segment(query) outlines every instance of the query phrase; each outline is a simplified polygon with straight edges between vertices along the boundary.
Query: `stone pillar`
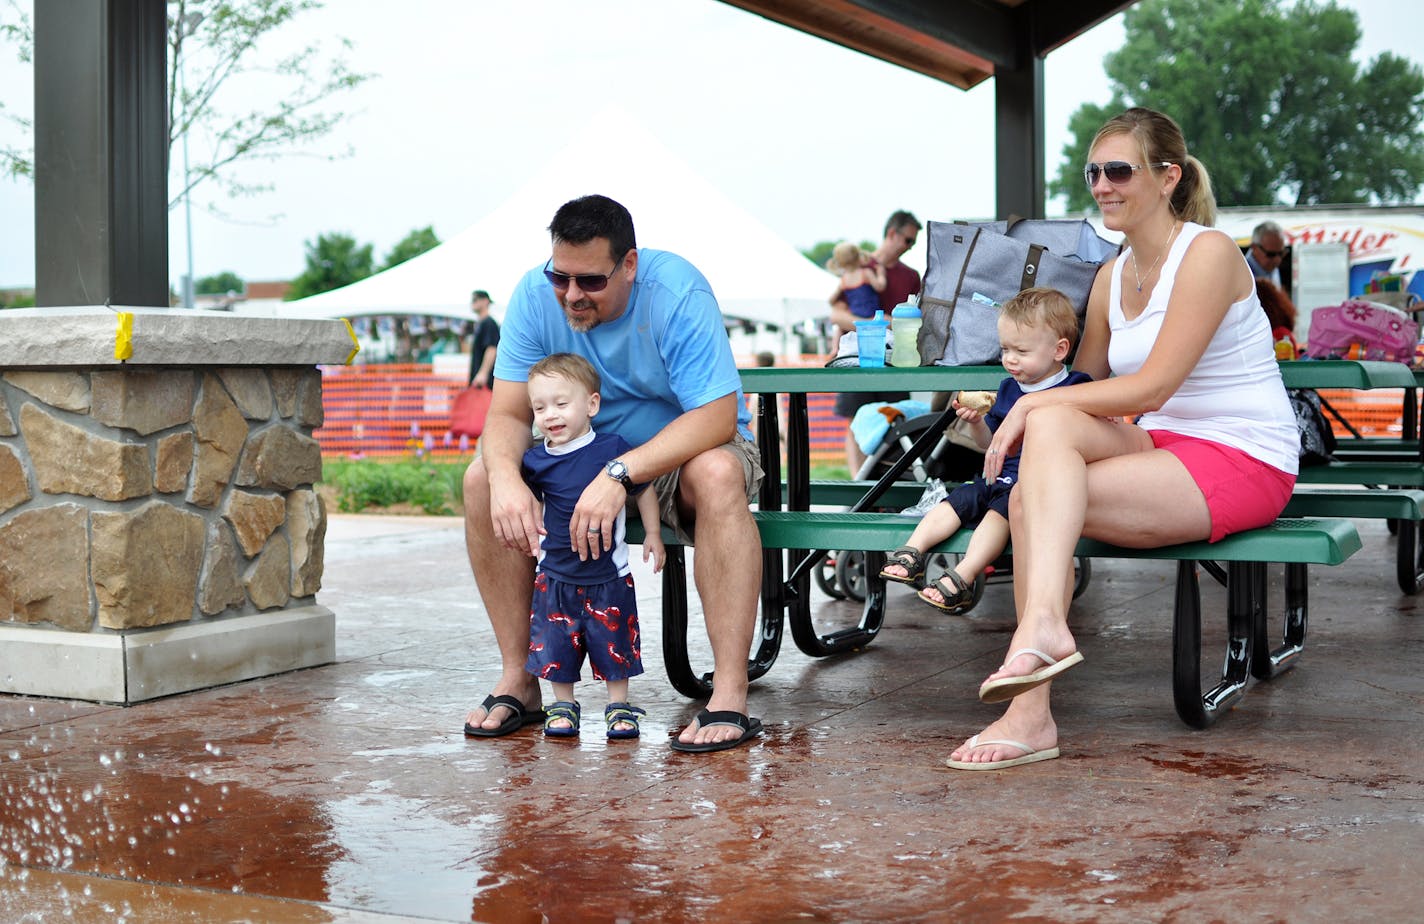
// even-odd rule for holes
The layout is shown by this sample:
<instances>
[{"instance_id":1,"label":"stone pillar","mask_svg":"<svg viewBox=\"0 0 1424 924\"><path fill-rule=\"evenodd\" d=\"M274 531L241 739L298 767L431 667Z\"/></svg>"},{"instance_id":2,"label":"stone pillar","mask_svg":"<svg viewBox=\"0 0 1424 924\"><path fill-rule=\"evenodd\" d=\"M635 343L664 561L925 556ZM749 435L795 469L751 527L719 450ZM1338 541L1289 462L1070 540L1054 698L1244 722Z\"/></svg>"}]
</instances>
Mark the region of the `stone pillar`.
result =
<instances>
[{"instance_id":1,"label":"stone pillar","mask_svg":"<svg viewBox=\"0 0 1424 924\"><path fill-rule=\"evenodd\" d=\"M0 311L0 691L127 704L333 661L335 615L315 601L321 578L325 512L313 485L320 480L321 455L312 433L322 422L320 364L344 363L355 345L342 321L234 317L223 313L145 309L61 308Z\"/></svg>"}]
</instances>

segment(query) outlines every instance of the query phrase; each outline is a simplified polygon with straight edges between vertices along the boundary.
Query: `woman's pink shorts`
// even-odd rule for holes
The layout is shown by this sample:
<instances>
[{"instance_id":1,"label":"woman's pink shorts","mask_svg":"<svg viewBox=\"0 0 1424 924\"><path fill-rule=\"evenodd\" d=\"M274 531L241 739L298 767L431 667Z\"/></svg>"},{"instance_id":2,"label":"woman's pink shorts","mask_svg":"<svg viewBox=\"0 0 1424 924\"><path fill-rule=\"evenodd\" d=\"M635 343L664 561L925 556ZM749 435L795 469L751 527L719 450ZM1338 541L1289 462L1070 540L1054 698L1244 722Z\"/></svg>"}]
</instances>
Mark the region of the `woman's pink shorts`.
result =
<instances>
[{"instance_id":1,"label":"woman's pink shorts","mask_svg":"<svg viewBox=\"0 0 1424 924\"><path fill-rule=\"evenodd\" d=\"M1270 524L1277 518L1290 498L1297 477L1256 459L1243 451L1212 441L1153 429L1149 434L1155 447L1168 451L1181 461L1203 494L1208 507L1211 524L1210 542L1215 542L1230 534Z\"/></svg>"}]
</instances>

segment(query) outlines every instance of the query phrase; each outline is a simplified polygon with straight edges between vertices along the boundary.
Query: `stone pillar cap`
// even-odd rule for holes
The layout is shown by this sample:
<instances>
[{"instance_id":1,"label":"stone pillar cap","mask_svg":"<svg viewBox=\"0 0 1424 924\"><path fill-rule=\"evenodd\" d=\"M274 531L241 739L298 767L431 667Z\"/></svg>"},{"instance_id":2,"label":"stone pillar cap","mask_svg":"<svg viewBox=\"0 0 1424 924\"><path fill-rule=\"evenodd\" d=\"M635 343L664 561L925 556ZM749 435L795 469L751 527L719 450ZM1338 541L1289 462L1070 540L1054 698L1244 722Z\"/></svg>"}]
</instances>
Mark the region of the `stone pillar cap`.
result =
<instances>
[{"instance_id":1,"label":"stone pillar cap","mask_svg":"<svg viewBox=\"0 0 1424 924\"><path fill-rule=\"evenodd\" d=\"M0 310L0 367L16 368L231 365L280 366L340 365L348 362L358 347L344 319L330 319L238 316L223 311L116 306L75 306ZM116 343L125 340L120 319L126 314L131 316L131 330L126 339L133 349L127 360L116 359Z\"/></svg>"}]
</instances>

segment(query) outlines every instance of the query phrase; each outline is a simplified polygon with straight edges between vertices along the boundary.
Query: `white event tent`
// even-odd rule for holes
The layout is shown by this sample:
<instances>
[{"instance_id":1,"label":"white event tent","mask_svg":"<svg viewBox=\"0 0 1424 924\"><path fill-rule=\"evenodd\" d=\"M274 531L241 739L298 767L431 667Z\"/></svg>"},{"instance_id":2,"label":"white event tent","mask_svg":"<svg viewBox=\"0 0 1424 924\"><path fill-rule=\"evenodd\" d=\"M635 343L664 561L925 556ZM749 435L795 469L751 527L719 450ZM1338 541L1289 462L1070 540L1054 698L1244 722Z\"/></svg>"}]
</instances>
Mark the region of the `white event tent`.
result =
<instances>
[{"instance_id":1,"label":"white event tent","mask_svg":"<svg viewBox=\"0 0 1424 924\"><path fill-rule=\"evenodd\" d=\"M375 315L435 315L468 319L470 291L483 288L492 294L497 317L523 273L546 260L551 250L547 225L561 203L594 192L615 198L631 211L639 246L675 252L691 261L708 278L725 316L782 328L829 315L828 299L836 280L702 178L653 137L631 123L626 114L615 110L596 117L596 124L622 125L615 143L577 143L557 155L505 203L446 242L402 264L345 287L266 309L282 316L353 317Z\"/></svg>"}]
</instances>

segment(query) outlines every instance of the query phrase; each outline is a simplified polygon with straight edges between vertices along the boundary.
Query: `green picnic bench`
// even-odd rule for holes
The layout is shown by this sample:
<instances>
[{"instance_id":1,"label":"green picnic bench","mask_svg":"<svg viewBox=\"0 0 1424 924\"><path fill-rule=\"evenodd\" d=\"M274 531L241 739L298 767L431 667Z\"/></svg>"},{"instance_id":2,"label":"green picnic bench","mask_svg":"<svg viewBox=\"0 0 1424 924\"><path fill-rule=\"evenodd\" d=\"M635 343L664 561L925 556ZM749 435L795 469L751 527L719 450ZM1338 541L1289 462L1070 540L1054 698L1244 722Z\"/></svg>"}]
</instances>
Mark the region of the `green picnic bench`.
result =
<instances>
[{"instance_id":1,"label":"green picnic bench","mask_svg":"<svg viewBox=\"0 0 1424 924\"><path fill-rule=\"evenodd\" d=\"M902 544L913 528L912 519L861 510L826 512L811 510L806 394L858 391L944 391L994 388L1004 375L1000 366L859 370L758 368L741 372L747 394L785 394L788 402L786 482L783 489L778 401L759 401L758 440L767 474L754 516L764 548L759 640L747 667L752 680L765 674L777 658L785 622L802 652L819 657L853 651L871 642L884 624L885 586L878 576L886 550ZM1347 519L1281 519L1270 526L1234 535L1214 544L1194 543L1148 550L1126 549L1088 540L1080 541L1078 553L1094 556L1178 561L1174 620L1173 691L1177 713L1189 726L1205 728L1243 695L1250 674L1265 680L1290 667L1303 648L1307 622L1307 567L1311 564L1339 564L1360 548L1359 534ZM810 610L810 561L816 549L867 548L867 600L858 625L822 634L814 625ZM670 541L662 578L664 655L669 678L676 690L695 699L711 694L711 674L698 675L691 666L687 647L688 587L682 546ZM1226 582L1229 643L1220 681L1203 694L1200 659L1201 617L1198 565ZM1279 647L1268 644L1266 564L1285 564L1285 623ZM932 552L964 552L970 532L963 529ZM877 486L887 490L911 461L908 452L898 473L893 466ZM938 438L931 427L912 450L917 454ZM636 524L629 524L629 542L642 538ZM860 498L861 508L879 498Z\"/></svg>"},{"instance_id":2,"label":"green picnic bench","mask_svg":"<svg viewBox=\"0 0 1424 924\"><path fill-rule=\"evenodd\" d=\"M1338 516L1385 519L1391 533L1397 533L1396 563L1397 581L1404 594L1417 594L1424 586L1424 519L1420 518L1418 498L1413 489L1424 488L1424 464L1418 432L1417 389L1424 384L1424 372L1396 362L1303 360L1280 363L1284 383L1290 388L1373 390L1378 389L1402 389L1402 431L1398 439L1363 437L1322 398L1325 411L1345 425L1356 437L1339 439L1333 463L1303 467L1287 515ZM1332 486L1362 486L1363 491L1333 491Z\"/></svg>"},{"instance_id":3,"label":"green picnic bench","mask_svg":"<svg viewBox=\"0 0 1424 924\"><path fill-rule=\"evenodd\" d=\"M1078 556L1178 561L1173 623L1173 693L1177 714L1190 726L1203 729L1243 696L1250 674L1264 681L1289 668L1303 649L1308 621L1308 564L1339 565L1361 547L1358 533L1347 519L1280 519L1270 526L1235 534L1213 544L1200 542L1150 549L1130 549L1086 539L1078 543ZM889 513L759 510L753 513L768 560L764 560L760 647L748 666L755 678L767 673L779 649L783 613L788 613L796 645L807 654L822 656L860 649L872 641L884 625L887 587L879 576L887 550L903 544L914 527L914 520ZM866 555L867 594L859 625L820 635L808 618L795 618L796 603L810 603L809 571L783 582L782 550L792 562L822 545L834 548L870 548ZM682 549L667 531L668 559L663 572L663 645L670 682L683 694L697 699L710 694L711 674L696 677L689 663L687 585ZM1203 694L1200 658L1201 612L1198 564L1226 585L1228 640L1220 681ZM1284 619L1281 645L1271 648L1268 641L1266 564L1285 564ZM937 553L964 553L973 531L965 529L928 551ZM630 522L629 541L636 544L643 536L638 527Z\"/></svg>"},{"instance_id":4,"label":"green picnic bench","mask_svg":"<svg viewBox=\"0 0 1424 924\"><path fill-rule=\"evenodd\" d=\"M1333 455L1337 461L1362 462L1419 461L1421 457L1421 441L1381 437L1339 437Z\"/></svg>"},{"instance_id":5,"label":"green picnic bench","mask_svg":"<svg viewBox=\"0 0 1424 924\"><path fill-rule=\"evenodd\" d=\"M1424 523L1424 488L1342 488L1298 483L1290 501L1282 513L1283 518L1320 517L1397 521L1396 576L1400 591L1408 595L1417 595L1424 587L1424 543L1420 542L1421 527ZM876 483L868 480L812 480L809 485L812 505L849 507L867 495ZM876 505L892 511L913 506L922 495L924 484L912 481L897 481L884 489Z\"/></svg>"},{"instance_id":6,"label":"green picnic bench","mask_svg":"<svg viewBox=\"0 0 1424 924\"><path fill-rule=\"evenodd\" d=\"M1283 517L1339 517L1386 520L1391 533L1396 533L1396 581L1402 592L1412 596L1424 589L1424 493L1424 463L1417 434L1416 389L1424 384L1424 372L1395 362L1336 360L1302 360L1279 364L1286 387L1365 390L1402 389L1405 396L1403 438L1346 440L1336 454L1337 462L1306 467L1300 471L1293 497ZM850 506L870 490L871 481L815 482L810 485L811 503ZM914 504L921 487L898 484L886 488L881 506L899 509ZM985 387L977 383L963 388Z\"/></svg>"}]
</instances>

